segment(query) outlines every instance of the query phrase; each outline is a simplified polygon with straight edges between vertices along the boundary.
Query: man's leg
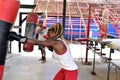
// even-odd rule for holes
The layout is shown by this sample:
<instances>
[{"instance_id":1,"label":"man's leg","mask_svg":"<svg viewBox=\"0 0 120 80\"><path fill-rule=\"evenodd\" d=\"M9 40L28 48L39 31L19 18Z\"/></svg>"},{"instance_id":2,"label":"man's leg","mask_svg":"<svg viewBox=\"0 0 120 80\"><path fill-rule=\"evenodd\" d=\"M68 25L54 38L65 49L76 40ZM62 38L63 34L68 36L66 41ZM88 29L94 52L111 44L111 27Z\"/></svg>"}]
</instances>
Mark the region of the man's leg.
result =
<instances>
[{"instance_id":1,"label":"man's leg","mask_svg":"<svg viewBox=\"0 0 120 80\"><path fill-rule=\"evenodd\" d=\"M38 60L40 61L43 60L43 56L42 47L40 46L38 46L38 48L41 52L42 57Z\"/></svg>"},{"instance_id":2,"label":"man's leg","mask_svg":"<svg viewBox=\"0 0 120 80\"><path fill-rule=\"evenodd\" d=\"M39 49L41 52L41 56L42 56L39 60L39 61L43 60L43 54L41 49L39 47Z\"/></svg>"},{"instance_id":3,"label":"man's leg","mask_svg":"<svg viewBox=\"0 0 120 80\"><path fill-rule=\"evenodd\" d=\"M42 58L42 62L41 63L47 62L46 61L46 53L45 49L41 49Z\"/></svg>"}]
</instances>

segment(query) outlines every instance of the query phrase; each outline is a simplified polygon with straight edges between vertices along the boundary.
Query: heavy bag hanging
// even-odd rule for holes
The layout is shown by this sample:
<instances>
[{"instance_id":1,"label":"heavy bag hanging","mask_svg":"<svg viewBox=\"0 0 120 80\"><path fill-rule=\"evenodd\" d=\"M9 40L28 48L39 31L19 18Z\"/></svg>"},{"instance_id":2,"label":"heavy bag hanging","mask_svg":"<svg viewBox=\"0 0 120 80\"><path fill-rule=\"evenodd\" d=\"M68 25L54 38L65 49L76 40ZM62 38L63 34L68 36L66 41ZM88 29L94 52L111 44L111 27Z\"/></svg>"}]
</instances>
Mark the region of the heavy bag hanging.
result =
<instances>
[{"instance_id":1,"label":"heavy bag hanging","mask_svg":"<svg viewBox=\"0 0 120 80\"><path fill-rule=\"evenodd\" d=\"M5 61L7 52L8 42L8 37L10 30L16 19L17 15L20 5L20 4L19 0L0 0L0 80L2 80L2 78L4 70Z\"/></svg>"},{"instance_id":2,"label":"heavy bag hanging","mask_svg":"<svg viewBox=\"0 0 120 80\"><path fill-rule=\"evenodd\" d=\"M29 13L27 17L26 24L25 32L25 36L28 38L34 39L35 32L36 26L38 19L38 15L34 13ZM26 52L32 52L34 48L34 45L27 42L28 43L23 44L23 50Z\"/></svg>"}]
</instances>

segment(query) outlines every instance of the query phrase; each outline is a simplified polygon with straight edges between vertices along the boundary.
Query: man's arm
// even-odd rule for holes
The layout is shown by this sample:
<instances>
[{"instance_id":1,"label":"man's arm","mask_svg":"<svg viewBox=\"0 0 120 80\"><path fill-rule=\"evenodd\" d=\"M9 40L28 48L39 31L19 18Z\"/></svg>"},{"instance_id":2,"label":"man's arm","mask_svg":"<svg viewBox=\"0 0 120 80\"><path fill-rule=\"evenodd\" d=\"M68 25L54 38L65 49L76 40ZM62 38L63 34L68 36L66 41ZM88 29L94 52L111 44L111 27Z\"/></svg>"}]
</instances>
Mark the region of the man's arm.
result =
<instances>
[{"instance_id":1,"label":"man's arm","mask_svg":"<svg viewBox=\"0 0 120 80\"><path fill-rule=\"evenodd\" d=\"M54 41L46 41L48 40L44 41L36 40L31 39L27 39L27 43L28 42L35 45L36 45L49 46L53 46L57 43Z\"/></svg>"},{"instance_id":2,"label":"man's arm","mask_svg":"<svg viewBox=\"0 0 120 80\"><path fill-rule=\"evenodd\" d=\"M11 41L15 40L20 42L23 43L29 42L30 43L36 45L49 46L54 46L56 43L56 41L51 41L49 40L43 41L31 39L24 36L19 35L14 32L10 32L9 36L8 37L9 40Z\"/></svg>"}]
</instances>

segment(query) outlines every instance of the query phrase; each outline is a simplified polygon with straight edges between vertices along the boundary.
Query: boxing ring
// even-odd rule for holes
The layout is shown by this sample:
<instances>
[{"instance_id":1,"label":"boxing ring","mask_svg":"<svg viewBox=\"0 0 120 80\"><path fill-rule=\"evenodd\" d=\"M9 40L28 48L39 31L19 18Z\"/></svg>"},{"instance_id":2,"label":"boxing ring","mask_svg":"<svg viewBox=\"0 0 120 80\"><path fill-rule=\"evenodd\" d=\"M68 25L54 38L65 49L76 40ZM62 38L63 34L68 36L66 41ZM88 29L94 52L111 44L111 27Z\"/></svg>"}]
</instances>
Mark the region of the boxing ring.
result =
<instances>
[{"instance_id":1,"label":"boxing ring","mask_svg":"<svg viewBox=\"0 0 120 80\"><path fill-rule=\"evenodd\" d=\"M49 15L48 11L49 11L49 7L50 7L51 2L48 1L46 2L45 8L42 8L42 10L43 10L45 15L44 17L41 17L38 19L43 20L45 23L44 25L47 26L49 28L52 25L58 22L62 24L65 24L63 26L64 27L64 32L63 35L65 40L69 41L71 44L73 41L78 41L79 42L80 40L83 40L84 42L86 42L87 47L86 47L86 60L85 63L89 62L87 61L88 48L87 48L88 47L88 38L99 38L99 35L102 33L102 31L100 31L102 29L102 30L105 30L106 32L103 32L105 36L105 38L108 35L108 32L110 35L117 36L115 38L118 38L119 35L119 29L117 28L118 26L114 25L114 23L112 23L112 21L110 21L110 23L108 22L108 20L105 19L105 17L112 19L112 20L117 20L114 15L112 14L112 11L110 17L106 16L105 17L102 17L103 20L101 21L101 16L99 16L99 14L96 13L101 13L102 7L100 5L96 5L100 7L96 8L95 10L90 9L92 6L88 4L87 2L84 5L85 8L84 8L84 10L86 10L86 12L83 11L83 9L80 7L80 4L78 2L80 2L77 0L75 2L74 6L77 6L75 8L71 6L71 4L66 2L66 4L64 4L65 6L61 7L64 8L64 11L63 12L64 12L64 16L62 17L61 13L62 13L62 11L60 10L61 2L55 3L56 6L56 11L58 12L53 14L55 14L55 16L53 15L51 16ZM72 12L78 11L77 12L79 16L75 17L72 16L73 14ZM39 0L36 0L36 5L40 4L39 5L42 5L42 2L39 2ZM111 30L106 31L107 28L107 26L111 26L108 29L111 29ZM39 7L38 6L35 6L38 7L38 8L36 8L36 11L37 11L37 9L39 10ZM105 26L101 26L101 24L105 24ZM65 9L64 7L68 8L66 10ZM65 16L65 13L67 11L66 16ZM74 10L70 9L73 8ZM64 17L65 19L62 18ZM85 17L84 15L86 15ZM106 27L104 28L104 27ZM79 39L81 39L79 40ZM45 18L44 18L45 17ZM111 28L112 28L112 29ZM114 34L115 33L115 34Z\"/></svg>"},{"instance_id":2,"label":"boxing ring","mask_svg":"<svg viewBox=\"0 0 120 80\"><path fill-rule=\"evenodd\" d=\"M68 6L68 11L66 19L62 20L63 19L59 13L60 13L60 10L59 9L56 10L58 11L57 16L53 17L54 16L49 17L51 16L48 17L47 12L46 12L49 6L50 2L48 4L48 1L46 6L45 13L46 18L39 18L39 19L44 21L45 24L43 24L49 28L52 25L58 22L60 22L62 24L66 24L62 26L64 26L64 39L70 41L71 44L73 42L71 41L76 41L80 42L82 41L86 42L86 59L85 63L89 62L87 61L88 47L89 44L88 43L89 38L95 38L95 39L99 38L100 32L99 33L100 27L99 25L103 24L103 21L100 20L100 16L97 15L97 12L100 12L96 10L98 9L94 10L96 11L90 10L90 5L86 3L86 13L84 14L84 11L83 13L81 8L80 8L78 3L77 0L76 1L76 3L75 1L77 8L78 12L80 16L78 17L72 17L71 12L75 12L70 9L71 8L70 4L67 3L66 5L68 5L67 8ZM111 35L112 33L113 37L115 35L117 39L119 36L119 30L116 25L115 26L113 22L112 24L112 20L109 24L106 25L111 26L112 30L114 29L115 30L111 33L108 29L108 33ZM114 16L112 16L114 14L111 14L111 18L110 16L111 19L115 21L116 19L114 20ZM57 8L58 8L59 8L59 5L60 7L59 2ZM84 15L87 14L87 17L85 16ZM64 14L64 19L65 17L65 13ZM107 22L109 21L104 20ZM92 18L90 17L91 15L92 17ZM107 34L106 32L105 35ZM64 12L66 11L62 11ZM101 7L100 8L101 10Z\"/></svg>"},{"instance_id":3,"label":"boxing ring","mask_svg":"<svg viewBox=\"0 0 120 80\"><path fill-rule=\"evenodd\" d=\"M85 63L87 63L88 45L89 45L88 43L89 37L93 38L98 38L99 33L100 35L99 30L100 30L98 25L100 25L103 21L101 23L100 18L97 14L95 18L94 12L95 13L98 13L96 12L91 11L91 4L90 6L87 2L85 6L86 8L86 12L84 13L80 7L80 3L79 5L78 0L75 1L75 4L77 7L73 9L76 9L80 16L74 17L71 16L73 11L71 9L71 5L67 3L68 10L67 17L66 16L66 0L64 0L63 10L63 14L62 18L59 11L62 11L60 10L56 10L58 11L57 16L48 18L47 11L50 3L48 1L45 10L45 14L46 18L44 18L44 25L46 25L49 29L49 27L57 22L61 22L59 23L63 24L64 29L64 33L63 34L65 39L71 42L72 44L72 41L80 41L75 39L81 39L82 41L86 41L86 59ZM6 7L7 4L4 2L0 4L2 7L0 8L1 12L0 18L1 22L1 30L4 32L1 32L7 35L2 37L1 38L1 46L3 45L2 41L6 43L5 44L6 46L2 47L1 48L1 53L0 53L2 57L1 56L0 68L1 72L0 73L0 80L2 77L4 68L6 53L7 49L7 40L8 34L12 26L13 25L16 18L17 13L20 6L20 5L19 1L11 0L15 3L16 7L13 7L12 5L5 11L5 14L2 13ZM110 17L110 23L117 34L118 39L120 37L119 28L118 30L118 25L116 25L111 21L115 21L118 20L114 15L110 13L109 19ZM120 46L117 45L119 44L114 44L111 39L110 43L108 43L105 45L111 48L111 50L113 49L120 51ZM108 70L108 80L109 80L109 75L111 60L109 60ZM95 31L95 35L91 35L90 37L89 33L91 30L92 34L94 31L92 29L96 30ZM101 44L102 43L106 43L106 41L101 42L97 41ZM109 59L111 58L111 52L110 50L110 54ZM19 26L23 25L22 24L21 21ZM6 30L2 30L6 28L7 26L8 28ZM58 9L59 7L59 2L57 7ZM87 17L85 16L83 15L87 15ZM92 14L92 18L90 17ZM26 18L23 19L23 20L24 21ZM109 22L105 20L107 23ZM108 33L104 33L105 35ZM42 17L41 21L43 19ZM21 33L21 31L18 32ZM5 0L8 1L10 0ZM8 13L9 13L10 14L6 14ZM13 16L12 18L10 17ZM5 28L4 28L2 27L6 27ZM13 9L15 8L15 10ZM93 27L94 25L94 29ZM105 25L104 27L106 27ZM3 54L4 52L5 54ZM114 65L116 65L115 63ZM37 7L36 8L37 10ZM4 22L4 25L3 24ZM91 24L93 25L90 25ZM4 40L6 41L3 41ZM96 43L96 40L95 41ZM3 49L4 48L6 49ZM4 50L6 51L3 51Z\"/></svg>"}]
</instances>

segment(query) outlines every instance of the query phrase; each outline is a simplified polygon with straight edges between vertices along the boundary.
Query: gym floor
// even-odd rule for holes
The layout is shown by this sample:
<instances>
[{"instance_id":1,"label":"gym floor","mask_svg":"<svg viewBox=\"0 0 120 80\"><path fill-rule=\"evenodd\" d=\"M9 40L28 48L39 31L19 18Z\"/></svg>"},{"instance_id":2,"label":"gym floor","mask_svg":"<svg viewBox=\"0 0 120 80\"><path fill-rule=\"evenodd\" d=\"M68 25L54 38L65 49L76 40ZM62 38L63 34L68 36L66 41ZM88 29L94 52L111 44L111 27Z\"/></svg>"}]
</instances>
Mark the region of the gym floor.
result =
<instances>
[{"instance_id":1,"label":"gym floor","mask_svg":"<svg viewBox=\"0 0 120 80\"><path fill-rule=\"evenodd\" d=\"M51 57L51 52L50 52L47 50L46 49L47 55L47 62L43 64L39 61L38 60L41 56L40 51L35 49L34 51L30 53L22 51L21 53L17 53L13 52L12 54L8 55L7 56L4 74L3 76L3 80L52 80L55 75L59 70L60 68L52 62ZM96 62L95 69L96 75L92 75L91 72L93 67L91 66L93 65L86 65L82 62L84 62L84 58L81 59L80 57L78 58L77 59L74 55L74 59L78 66L79 67L79 71L78 80L107 80L107 68L108 64L103 62L100 57L96 56ZM120 71L119 70L115 71L115 66L112 66L111 68L110 75L110 79L108 80L120 80L119 73L120 75ZM94 53L88 53L92 56L87 60L90 62L94 61L93 60L92 55ZM74 46L72 45L71 45L69 46ZM74 47L75 49L75 46ZM73 50L73 47L72 48Z\"/></svg>"}]
</instances>

